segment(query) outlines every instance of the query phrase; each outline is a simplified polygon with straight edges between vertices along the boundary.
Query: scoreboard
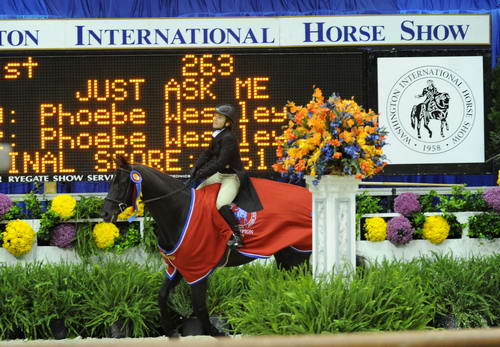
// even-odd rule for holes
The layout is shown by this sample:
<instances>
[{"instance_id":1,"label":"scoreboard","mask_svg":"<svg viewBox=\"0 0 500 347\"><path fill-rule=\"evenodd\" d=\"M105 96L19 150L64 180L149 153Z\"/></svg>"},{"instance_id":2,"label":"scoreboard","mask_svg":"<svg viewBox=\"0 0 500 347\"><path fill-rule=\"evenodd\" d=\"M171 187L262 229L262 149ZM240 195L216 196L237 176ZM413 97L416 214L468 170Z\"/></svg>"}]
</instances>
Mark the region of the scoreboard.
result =
<instances>
[{"instance_id":1,"label":"scoreboard","mask_svg":"<svg viewBox=\"0 0 500 347\"><path fill-rule=\"evenodd\" d=\"M11 146L9 172L3 173L2 182L51 181L96 181L109 179L114 169L113 157L118 154L126 156L130 161L154 167L177 177L184 177L210 141L215 105L229 103L236 107L239 118L234 130L239 139L242 158L247 170L254 175L269 175L272 171L271 165L276 161L276 142L282 134L282 128L287 122L287 100L303 106L311 99L313 87L320 87L326 96L334 92L345 98L355 97L357 102L365 106L367 95L364 67L366 63L364 55L359 51L314 52L310 50L223 50L198 51L105 51L86 53L78 51L27 52L0 56L0 142Z\"/></svg>"}]
</instances>

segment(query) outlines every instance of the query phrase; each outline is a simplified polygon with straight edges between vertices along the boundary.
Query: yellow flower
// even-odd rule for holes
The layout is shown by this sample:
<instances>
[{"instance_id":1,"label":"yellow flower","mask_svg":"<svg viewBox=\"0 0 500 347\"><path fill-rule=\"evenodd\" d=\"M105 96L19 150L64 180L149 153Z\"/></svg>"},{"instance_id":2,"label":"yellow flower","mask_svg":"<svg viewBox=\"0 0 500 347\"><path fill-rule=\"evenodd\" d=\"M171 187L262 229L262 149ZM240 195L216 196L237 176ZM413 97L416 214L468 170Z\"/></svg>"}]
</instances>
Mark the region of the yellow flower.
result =
<instances>
[{"instance_id":1,"label":"yellow flower","mask_svg":"<svg viewBox=\"0 0 500 347\"><path fill-rule=\"evenodd\" d=\"M12 221L9 221L3 234L3 247L9 252L15 256L18 257L27 253L32 249L32 245L34 241L35 234L32 228L29 224L24 221L20 220L16 220Z\"/></svg>"},{"instance_id":2,"label":"yellow flower","mask_svg":"<svg viewBox=\"0 0 500 347\"><path fill-rule=\"evenodd\" d=\"M120 220L126 220L134 214L135 207L133 206L129 206L122 212L118 215L117 219ZM138 206L137 216L143 216L144 212L144 204L139 199L139 208Z\"/></svg>"},{"instance_id":3,"label":"yellow flower","mask_svg":"<svg viewBox=\"0 0 500 347\"><path fill-rule=\"evenodd\" d=\"M119 229L112 223L101 222L95 225L93 229L93 237L96 244L98 248L103 249L109 248L114 245L115 240L119 235Z\"/></svg>"},{"instance_id":4,"label":"yellow flower","mask_svg":"<svg viewBox=\"0 0 500 347\"><path fill-rule=\"evenodd\" d=\"M498 174L497 185L500 185L500 171L499 169Z\"/></svg>"},{"instance_id":5,"label":"yellow flower","mask_svg":"<svg viewBox=\"0 0 500 347\"><path fill-rule=\"evenodd\" d=\"M429 240L431 243L438 244L444 241L448 237L450 229L450 226L444 217L440 216L428 216L425 220L423 227L423 238Z\"/></svg>"},{"instance_id":6,"label":"yellow flower","mask_svg":"<svg viewBox=\"0 0 500 347\"><path fill-rule=\"evenodd\" d=\"M365 221L364 227L367 232L365 234L365 238L369 241L381 241L385 240L387 236L387 232L386 230L387 224L383 218L379 217L374 217L370 218L367 218Z\"/></svg>"},{"instance_id":7,"label":"yellow flower","mask_svg":"<svg viewBox=\"0 0 500 347\"><path fill-rule=\"evenodd\" d=\"M72 217L75 213L76 201L73 197L67 194L63 194L57 196L52 202L50 209L51 210L60 216L61 219L68 219Z\"/></svg>"}]
</instances>

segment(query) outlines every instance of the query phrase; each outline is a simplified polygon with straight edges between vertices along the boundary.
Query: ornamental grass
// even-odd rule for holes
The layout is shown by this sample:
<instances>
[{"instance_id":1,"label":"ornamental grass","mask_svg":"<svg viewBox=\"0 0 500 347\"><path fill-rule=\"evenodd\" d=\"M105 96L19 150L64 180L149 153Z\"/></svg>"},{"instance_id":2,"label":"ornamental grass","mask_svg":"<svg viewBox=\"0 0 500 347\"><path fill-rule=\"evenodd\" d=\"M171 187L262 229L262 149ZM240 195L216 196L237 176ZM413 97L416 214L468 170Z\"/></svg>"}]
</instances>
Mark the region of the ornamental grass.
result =
<instances>
[{"instance_id":1,"label":"ornamental grass","mask_svg":"<svg viewBox=\"0 0 500 347\"><path fill-rule=\"evenodd\" d=\"M235 268L220 268L209 277L208 303L209 315L221 317L226 323L230 334L255 335L285 335L385 331L425 330L448 327L462 328L495 327L500 325L500 280L498 273L500 254L488 257L468 259L456 259L450 256L437 256L415 259L409 262L385 262L372 264L369 268L359 268L349 281L337 274L318 282L313 279L309 269L303 267L288 271L280 271L272 264L263 265L257 263ZM158 291L164 280L160 267L161 261L157 258L148 259L145 265L122 261L104 261L99 258L99 263L67 264L19 264L15 266L0 265L0 340L11 338L18 330L28 339L53 339L47 325L52 317L64 318L72 338L79 336L101 338L110 336L110 326L119 319L124 319L132 337L162 336L159 325ZM168 305L185 316L192 314L189 286L182 283L172 291Z\"/></svg>"}]
</instances>

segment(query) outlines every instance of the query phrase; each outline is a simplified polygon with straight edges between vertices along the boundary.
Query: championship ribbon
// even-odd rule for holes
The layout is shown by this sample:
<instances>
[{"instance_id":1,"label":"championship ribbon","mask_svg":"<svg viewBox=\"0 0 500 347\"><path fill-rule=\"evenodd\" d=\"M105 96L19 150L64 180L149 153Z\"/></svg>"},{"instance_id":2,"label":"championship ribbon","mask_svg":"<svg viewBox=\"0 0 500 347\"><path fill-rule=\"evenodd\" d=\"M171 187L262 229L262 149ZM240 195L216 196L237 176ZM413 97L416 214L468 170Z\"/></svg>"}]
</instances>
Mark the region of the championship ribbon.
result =
<instances>
[{"instance_id":1,"label":"championship ribbon","mask_svg":"<svg viewBox=\"0 0 500 347\"><path fill-rule=\"evenodd\" d=\"M137 214L139 210L139 200L141 193L141 186L142 178L141 173L135 170L130 171L130 178L131 180L135 185L136 192L133 203L134 207L134 214L127 219L129 223L133 222L137 217Z\"/></svg>"}]
</instances>

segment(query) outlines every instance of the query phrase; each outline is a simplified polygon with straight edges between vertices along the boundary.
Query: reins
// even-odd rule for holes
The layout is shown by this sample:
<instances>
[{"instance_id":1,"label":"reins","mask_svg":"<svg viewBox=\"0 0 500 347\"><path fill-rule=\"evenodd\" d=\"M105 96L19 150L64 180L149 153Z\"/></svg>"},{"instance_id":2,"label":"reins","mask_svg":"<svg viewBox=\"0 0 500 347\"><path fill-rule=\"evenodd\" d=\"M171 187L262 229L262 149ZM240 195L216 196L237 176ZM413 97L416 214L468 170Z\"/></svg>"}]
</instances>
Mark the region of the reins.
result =
<instances>
[{"instance_id":1,"label":"reins","mask_svg":"<svg viewBox=\"0 0 500 347\"><path fill-rule=\"evenodd\" d=\"M178 189L175 190L160 196L145 200L141 201L145 204L166 198L172 195L180 192L186 189L191 189L184 185ZM126 203L122 201L120 201L106 197L105 199L113 202L117 204L121 212L122 212L128 207ZM118 168L118 170L121 170L126 172L130 174L131 170L123 169L125 168ZM125 196L128 196L129 189L131 185L127 186L127 191Z\"/></svg>"}]
</instances>

